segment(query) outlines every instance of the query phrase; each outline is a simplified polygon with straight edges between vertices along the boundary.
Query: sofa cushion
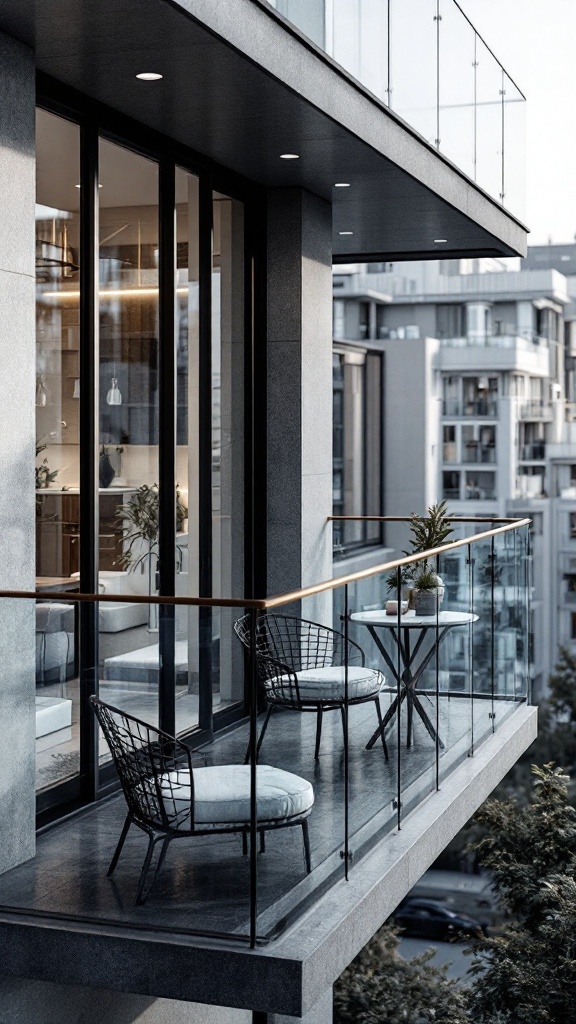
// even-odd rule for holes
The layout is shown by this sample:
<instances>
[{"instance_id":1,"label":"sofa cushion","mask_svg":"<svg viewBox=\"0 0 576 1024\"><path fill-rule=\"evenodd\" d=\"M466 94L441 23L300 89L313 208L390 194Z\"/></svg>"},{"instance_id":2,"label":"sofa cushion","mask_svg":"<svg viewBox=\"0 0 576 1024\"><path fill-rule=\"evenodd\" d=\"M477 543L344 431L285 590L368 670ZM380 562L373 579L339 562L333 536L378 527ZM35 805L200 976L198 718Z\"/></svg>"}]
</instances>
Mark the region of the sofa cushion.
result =
<instances>
[{"instance_id":1,"label":"sofa cushion","mask_svg":"<svg viewBox=\"0 0 576 1024\"><path fill-rule=\"evenodd\" d=\"M99 606L99 632L118 632L148 623L149 605L131 602L112 602L100 601Z\"/></svg>"},{"instance_id":2,"label":"sofa cushion","mask_svg":"<svg viewBox=\"0 0 576 1024\"><path fill-rule=\"evenodd\" d=\"M295 673L298 683L298 689L301 701L321 701L329 700L342 701L345 697L345 668L341 666L326 667L302 670ZM348 700L366 699L377 695L385 681L381 672L367 667L348 666ZM268 683L271 697L292 702L298 700L293 677L285 675L278 680Z\"/></svg>"},{"instance_id":3,"label":"sofa cushion","mask_svg":"<svg viewBox=\"0 0 576 1024\"><path fill-rule=\"evenodd\" d=\"M221 765L193 769L194 791L194 819L196 827L240 824L248 824L250 820L250 765ZM311 783L296 775L277 768L265 765L257 765L257 813L259 822L276 822L302 815L310 810L314 802L314 793ZM189 770L180 770L171 773L165 778L170 784L163 787L164 800L169 814L174 810L180 814L190 803ZM187 823L180 817L181 827Z\"/></svg>"},{"instance_id":4,"label":"sofa cushion","mask_svg":"<svg viewBox=\"0 0 576 1024\"><path fill-rule=\"evenodd\" d=\"M36 631L46 633L57 633L61 632L74 633L74 618L75 612L74 605L54 602L40 602L36 604Z\"/></svg>"}]
</instances>

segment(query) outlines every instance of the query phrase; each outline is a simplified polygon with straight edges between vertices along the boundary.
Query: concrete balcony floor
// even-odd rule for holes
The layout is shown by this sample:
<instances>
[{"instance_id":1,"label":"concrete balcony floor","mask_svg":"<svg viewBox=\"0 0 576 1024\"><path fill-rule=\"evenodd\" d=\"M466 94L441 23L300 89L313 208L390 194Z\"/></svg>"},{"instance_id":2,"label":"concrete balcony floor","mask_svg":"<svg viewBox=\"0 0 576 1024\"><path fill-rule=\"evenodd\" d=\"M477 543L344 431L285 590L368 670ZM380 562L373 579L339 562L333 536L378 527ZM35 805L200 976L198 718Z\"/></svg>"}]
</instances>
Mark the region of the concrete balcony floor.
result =
<instances>
[{"instance_id":1,"label":"concrete balcony floor","mask_svg":"<svg viewBox=\"0 0 576 1024\"><path fill-rule=\"evenodd\" d=\"M133 826L112 880L105 877L125 816L125 799L119 794L43 831L38 838L36 858L0 876L0 906L122 927L178 932L230 933L239 938L247 934L249 910L249 858L243 857L240 835L177 839L171 846L165 865L145 905L133 905L146 846L146 836ZM258 855L258 935L271 940L327 889L343 877L344 821L344 745L339 712L326 713L319 762L313 760L316 715L282 712L272 716L259 760L309 778L315 789L315 804L309 820L313 873L305 876L301 830L294 828L267 833L265 854ZM349 744L350 844L355 853L349 877L359 870L360 857L397 826L397 772L400 765L403 815L407 814L436 788L435 745L417 714L414 718L414 744L406 748L406 704L402 706L400 751L397 746L396 718L387 733L390 758L386 763L380 741L369 752L364 746L378 724L373 703L350 708ZM475 748L493 733L489 715L494 709L496 729L520 705L513 700L488 701L440 696L438 710L440 733L446 749L439 753L439 779L447 777L468 756L473 739ZM200 751L209 765L243 762L248 730L244 723ZM432 722L436 722L436 699L433 693L420 698ZM380 702L384 713L394 695L383 692Z\"/></svg>"}]
</instances>

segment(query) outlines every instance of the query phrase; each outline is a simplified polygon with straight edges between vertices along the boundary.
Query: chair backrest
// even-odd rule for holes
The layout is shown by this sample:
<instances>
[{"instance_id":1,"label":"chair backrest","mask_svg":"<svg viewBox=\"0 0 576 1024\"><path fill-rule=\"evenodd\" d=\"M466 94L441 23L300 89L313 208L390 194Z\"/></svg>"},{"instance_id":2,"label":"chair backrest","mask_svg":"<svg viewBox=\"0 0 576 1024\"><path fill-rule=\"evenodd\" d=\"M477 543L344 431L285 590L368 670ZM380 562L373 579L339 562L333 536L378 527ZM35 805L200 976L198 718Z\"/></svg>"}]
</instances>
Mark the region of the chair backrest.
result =
<instances>
[{"instance_id":1,"label":"chair backrest","mask_svg":"<svg viewBox=\"0 0 576 1024\"><path fill-rule=\"evenodd\" d=\"M311 621L285 615L265 614L258 617L256 633L256 655L258 676L266 684L271 675L267 659L280 663L295 672L313 668L320 668L345 664L346 639L341 633ZM234 624L234 630L245 647L250 651L250 615L245 615ZM348 645L349 662L354 662L362 658L362 651L355 643L349 640Z\"/></svg>"},{"instance_id":2,"label":"chair backrest","mask_svg":"<svg viewBox=\"0 0 576 1024\"><path fill-rule=\"evenodd\" d=\"M90 702L108 744L131 813L138 820L158 830L172 831L186 826L186 830L193 829L193 777L190 750L175 738L126 713L122 710L106 704L92 695Z\"/></svg>"}]
</instances>

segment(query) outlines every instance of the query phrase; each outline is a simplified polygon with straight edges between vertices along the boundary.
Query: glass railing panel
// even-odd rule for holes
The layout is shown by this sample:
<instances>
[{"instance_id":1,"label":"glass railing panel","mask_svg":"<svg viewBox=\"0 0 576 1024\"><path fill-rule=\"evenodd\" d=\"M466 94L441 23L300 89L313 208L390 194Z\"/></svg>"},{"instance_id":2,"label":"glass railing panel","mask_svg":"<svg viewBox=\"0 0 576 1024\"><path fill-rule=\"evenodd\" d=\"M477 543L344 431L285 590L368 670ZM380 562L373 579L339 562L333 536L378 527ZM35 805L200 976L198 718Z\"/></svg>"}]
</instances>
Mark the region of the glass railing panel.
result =
<instances>
[{"instance_id":1,"label":"glass railing panel","mask_svg":"<svg viewBox=\"0 0 576 1024\"><path fill-rule=\"evenodd\" d=\"M357 645L356 660L362 667L349 668L351 693L356 702L349 708L349 842L356 858L366 851L387 831L397 825L398 778L397 727L398 669L394 638L397 634L399 609L407 606L407 586L401 584L398 592L398 574L393 570L382 574L377 574L348 586L348 624L350 640ZM359 703L361 693L366 699ZM373 699L375 690L379 699Z\"/></svg>"},{"instance_id":2,"label":"glass railing panel","mask_svg":"<svg viewBox=\"0 0 576 1024\"><path fill-rule=\"evenodd\" d=\"M391 44L390 69L390 107L422 135L430 145L437 146L437 35L436 0L390 0L390 22Z\"/></svg>"},{"instance_id":3,"label":"glass railing panel","mask_svg":"<svg viewBox=\"0 0 576 1024\"><path fill-rule=\"evenodd\" d=\"M48 596L35 602L35 724L36 746L36 789L40 791L65 781L78 774L80 769L80 741L79 732L80 704L78 670L78 627L77 606L71 601L51 600ZM11 614L24 619L30 614L30 602L10 602Z\"/></svg>"},{"instance_id":4,"label":"glass railing panel","mask_svg":"<svg viewBox=\"0 0 576 1024\"><path fill-rule=\"evenodd\" d=\"M516 648L515 700L529 699L531 686L530 661L529 589L531 574L530 539L528 525L514 532L515 553L514 558L514 591Z\"/></svg>"},{"instance_id":5,"label":"glass railing panel","mask_svg":"<svg viewBox=\"0 0 576 1024\"><path fill-rule=\"evenodd\" d=\"M476 33L458 7L450 0L441 0L440 7L439 58L439 97L440 151L450 159L473 180L475 179L475 56Z\"/></svg>"},{"instance_id":6,"label":"glass railing panel","mask_svg":"<svg viewBox=\"0 0 576 1024\"><path fill-rule=\"evenodd\" d=\"M518 217L524 217L526 208L526 104L525 97L504 71L503 77L504 101L503 105L504 127L504 205Z\"/></svg>"},{"instance_id":7,"label":"glass railing panel","mask_svg":"<svg viewBox=\"0 0 576 1024\"><path fill-rule=\"evenodd\" d=\"M394 637L401 703L400 717L395 719L397 752L400 780L399 794L400 810L400 823L425 797L436 789L438 761L446 741L442 739L444 724L441 720L438 686L441 655L444 592L439 584L431 589L426 589L426 579L439 581L437 560L433 558L414 563L409 571L411 576L411 588L408 611L400 618Z\"/></svg>"},{"instance_id":8,"label":"glass railing panel","mask_svg":"<svg viewBox=\"0 0 576 1024\"><path fill-rule=\"evenodd\" d=\"M494 710L496 727L526 694L526 661L528 637L523 631L525 621L523 575L527 568L524 538L518 536L519 531L511 531L494 537L494 591L493 608L494 634Z\"/></svg>"},{"instance_id":9,"label":"glass railing panel","mask_svg":"<svg viewBox=\"0 0 576 1024\"><path fill-rule=\"evenodd\" d=\"M503 183L503 101L503 73L501 67L485 44L477 37L476 46L476 183L502 203Z\"/></svg>"},{"instance_id":10,"label":"glass railing panel","mask_svg":"<svg viewBox=\"0 0 576 1024\"><path fill-rule=\"evenodd\" d=\"M361 0L357 3L351 3L347 0L333 0L331 24L327 26L327 49L331 56L365 86L383 101L388 102L388 4L382 0Z\"/></svg>"},{"instance_id":11,"label":"glass railing panel","mask_svg":"<svg viewBox=\"0 0 576 1024\"><path fill-rule=\"evenodd\" d=\"M442 582L444 592L438 615L436 654L428 680L428 687L437 694L435 701L437 705L438 757L438 782L452 772L468 754L471 743L471 704L470 689L471 667L471 645L473 622L472 596L470 582L468 544L438 556L436 560L436 571ZM466 529L469 534L472 528L468 524L457 527L456 539L463 535Z\"/></svg>"},{"instance_id":12,"label":"glass railing panel","mask_svg":"<svg viewBox=\"0 0 576 1024\"><path fill-rule=\"evenodd\" d=\"M475 616L473 628L471 655L471 681L470 688L473 696L472 705L472 749L475 750L491 733L494 727L493 670L494 642L492 608L494 563L491 538L470 545L470 555L469 576L471 583L471 610Z\"/></svg>"},{"instance_id":13,"label":"glass railing panel","mask_svg":"<svg viewBox=\"0 0 576 1024\"><path fill-rule=\"evenodd\" d=\"M346 646L343 621L334 612L334 595L330 590L306 600L279 606L259 615L256 636L259 710L256 726L258 745L258 770L269 785L287 789L287 824L294 826L272 829L265 834L265 855L261 846L257 861L257 931L260 938L272 937L282 922L290 921L324 889L344 876L346 755L345 714ZM352 648L349 672L354 675L358 652ZM356 756L356 743L349 744L351 762ZM249 727L239 730L247 744ZM349 724L351 735L355 730L355 720Z\"/></svg>"}]
</instances>

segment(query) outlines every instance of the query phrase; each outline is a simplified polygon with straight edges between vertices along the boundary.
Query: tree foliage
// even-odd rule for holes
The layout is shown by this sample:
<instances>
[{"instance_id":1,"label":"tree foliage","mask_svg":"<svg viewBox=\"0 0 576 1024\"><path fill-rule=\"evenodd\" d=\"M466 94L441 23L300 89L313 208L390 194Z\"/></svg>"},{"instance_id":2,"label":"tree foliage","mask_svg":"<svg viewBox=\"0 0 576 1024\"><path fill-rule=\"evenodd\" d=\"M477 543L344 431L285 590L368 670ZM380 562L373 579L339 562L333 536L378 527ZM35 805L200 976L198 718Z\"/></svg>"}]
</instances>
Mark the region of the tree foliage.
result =
<instances>
[{"instance_id":1,"label":"tree foliage","mask_svg":"<svg viewBox=\"0 0 576 1024\"><path fill-rule=\"evenodd\" d=\"M515 921L501 936L485 939L476 947L472 971L475 980L469 991L471 1019L480 1024L493 1024L497 1020L510 1024L576 1024L576 813L568 800L567 777L550 763L541 768L534 767L534 797L530 804L521 807L516 800L487 802L476 817L486 830L477 844L477 852L481 862L491 873L500 901Z\"/></svg>"},{"instance_id":2,"label":"tree foliage","mask_svg":"<svg viewBox=\"0 0 576 1024\"><path fill-rule=\"evenodd\" d=\"M549 677L550 699L550 708L560 721L565 721L573 727L576 725L576 653L563 645L560 649L559 658L554 671Z\"/></svg>"},{"instance_id":3,"label":"tree foliage","mask_svg":"<svg viewBox=\"0 0 576 1024\"><path fill-rule=\"evenodd\" d=\"M429 963L435 952L431 950L409 960L404 959L397 953L398 935L394 927L385 925L343 973L335 986L334 1016L335 1024L433 1024L469 1024L464 993L455 982L446 978L446 966L434 966Z\"/></svg>"},{"instance_id":4,"label":"tree foliage","mask_svg":"<svg viewBox=\"0 0 576 1024\"><path fill-rule=\"evenodd\" d=\"M399 957L397 931L389 926L382 929L343 974L335 987L335 1024L465 1024L576 1024L576 811L568 801L568 777L550 762L541 768L532 766L532 797L527 804L515 799L488 801L476 816L480 832L474 847L483 866L490 871L496 892L511 921L502 934L480 940L474 947L469 986L460 988L446 978L446 968L430 965L431 951L407 961Z\"/></svg>"}]
</instances>

